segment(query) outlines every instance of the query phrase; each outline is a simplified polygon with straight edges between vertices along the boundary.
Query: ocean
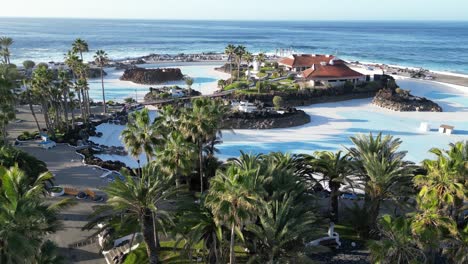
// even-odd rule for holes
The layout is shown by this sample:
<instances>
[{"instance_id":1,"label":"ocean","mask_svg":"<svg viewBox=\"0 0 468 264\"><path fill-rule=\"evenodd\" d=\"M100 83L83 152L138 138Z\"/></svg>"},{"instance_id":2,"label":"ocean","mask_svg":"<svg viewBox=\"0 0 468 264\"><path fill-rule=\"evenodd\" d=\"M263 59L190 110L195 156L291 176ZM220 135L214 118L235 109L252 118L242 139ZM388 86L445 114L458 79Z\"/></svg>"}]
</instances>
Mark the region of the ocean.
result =
<instances>
[{"instance_id":1,"label":"ocean","mask_svg":"<svg viewBox=\"0 0 468 264\"><path fill-rule=\"evenodd\" d=\"M468 22L312 22L308 21L298 22L261 21L187 21L64 19L14 18L0 18L0 36L8 36L13 38L15 42L11 49L13 63L20 63L28 58L38 62L61 61L73 40L79 37L88 41L91 50L104 49L111 58L118 59L147 55L151 53L175 54L182 53L222 52L228 43L245 45L251 52L262 52L273 53L280 48L293 50L299 53L313 53L336 54L343 59L370 62L376 62L413 67L422 67L440 71L468 74ZM92 60L92 52L85 55L87 60Z\"/></svg>"}]
</instances>

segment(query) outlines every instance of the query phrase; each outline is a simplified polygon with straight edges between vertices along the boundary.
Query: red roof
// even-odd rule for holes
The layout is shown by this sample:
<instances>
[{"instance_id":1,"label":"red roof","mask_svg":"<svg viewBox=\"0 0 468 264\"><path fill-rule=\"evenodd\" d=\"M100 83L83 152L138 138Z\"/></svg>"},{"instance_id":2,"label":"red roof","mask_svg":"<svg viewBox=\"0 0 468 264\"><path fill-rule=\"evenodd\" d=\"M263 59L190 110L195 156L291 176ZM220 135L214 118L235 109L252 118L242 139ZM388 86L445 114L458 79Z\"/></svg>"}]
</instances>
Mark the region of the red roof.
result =
<instances>
[{"instance_id":1,"label":"red roof","mask_svg":"<svg viewBox=\"0 0 468 264\"><path fill-rule=\"evenodd\" d=\"M342 60L333 61L333 65L329 64L324 65L322 64L316 64L312 67L302 72L303 77L307 79L331 78L359 77L365 76L358 72L353 70L346 65Z\"/></svg>"},{"instance_id":2,"label":"red roof","mask_svg":"<svg viewBox=\"0 0 468 264\"><path fill-rule=\"evenodd\" d=\"M315 64L319 64L324 62L329 64L330 60L331 60L335 58L334 56L330 55L319 55L303 54L301 55L292 55L292 57L287 57L279 60L278 63L289 66L294 68L301 67L310 67Z\"/></svg>"}]
</instances>

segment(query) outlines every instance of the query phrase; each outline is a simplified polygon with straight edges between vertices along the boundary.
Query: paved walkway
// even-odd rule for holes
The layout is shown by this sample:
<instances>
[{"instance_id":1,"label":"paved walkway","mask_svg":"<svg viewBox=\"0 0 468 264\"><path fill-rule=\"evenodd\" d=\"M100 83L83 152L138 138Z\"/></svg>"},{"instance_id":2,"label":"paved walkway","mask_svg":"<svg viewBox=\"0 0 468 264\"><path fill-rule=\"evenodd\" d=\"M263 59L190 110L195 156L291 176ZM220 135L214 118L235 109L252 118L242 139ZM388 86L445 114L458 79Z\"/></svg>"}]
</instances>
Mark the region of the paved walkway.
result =
<instances>
[{"instance_id":1,"label":"paved walkway","mask_svg":"<svg viewBox=\"0 0 468 264\"><path fill-rule=\"evenodd\" d=\"M45 150L37 146L36 142L25 143L25 144L19 148L27 152L46 163L48 168L55 176L57 185L70 186L80 190L89 189L97 191L106 185L105 181L101 180L99 176L103 174L103 170L84 165L81 161L81 157L75 153L74 148L62 144L50 150ZM64 229L51 236L51 240L57 243L60 248L63 255L67 257L69 263L91 264L106 263L103 257L99 252L99 247L96 243L81 248L73 249L68 248L69 245L81 240L85 239L91 235L94 231L82 231L81 229L88 221L88 217L93 211L93 206L100 204L87 200L80 200L76 205L63 211L59 217L63 219ZM48 198L52 201L58 198Z\"/></svg>"}]
</instances>

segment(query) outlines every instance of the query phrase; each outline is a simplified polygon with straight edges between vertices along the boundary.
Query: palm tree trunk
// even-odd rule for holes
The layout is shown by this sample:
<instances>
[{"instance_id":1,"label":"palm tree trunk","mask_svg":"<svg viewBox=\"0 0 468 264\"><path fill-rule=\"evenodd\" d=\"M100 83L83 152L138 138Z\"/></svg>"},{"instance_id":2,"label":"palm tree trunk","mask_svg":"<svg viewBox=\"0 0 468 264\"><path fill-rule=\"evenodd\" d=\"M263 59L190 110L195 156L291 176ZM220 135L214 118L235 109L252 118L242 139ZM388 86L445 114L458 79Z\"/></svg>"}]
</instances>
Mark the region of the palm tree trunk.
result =
<instances>
[{"instance_id":1,"label":"palm tree trunk","mask_svg":"<svg viewBox=\"0 0 468 264\"><path fill-rule=\"evenodd\" d=\"M218 247L217 246L217 238L215 233L212 233L213 244L213 248L215 257L215 262L213 263L219 263Z\"/></svg>"},{"instance_id":2,"label":"palm tree trunk","mask_svg":"<svg viewBox=\"0 0 468 264\"><path fill-rule=\"evenodd\" d=\"M88 117L89 117L91 113L90 110L90 104L91 102L89 94L89 89L85 90L85 91L87 99L87 105Z\"/></svg>"},{"instance_id":3,"label":"palm tree trunk","mask_svg":"<svg viewBox=\"0 0 468 264\"><path fill-rule=\"evenodd\" d=\"M339 214L338 209L339 211L338 204L339 188L339 184L332 182L331 181L330 186L331 191L330 200L331 210L332 216L331 218L333 222L337 223L339 219L338 213Z\"/></svg>"},{"instance_id":4,"label":"palm tree trunk","mask_svg":"<svg viewBox=\"0 0 468 264\"><path fill-rule=\"evenodd\" d=\"M149 261L150 264L157 264L158 262L158 251L155 243L153 230L152 226L152 213L148 210L146 210L144 217L143 215L141 221L142 223L142 227L143 237L146 244L147 253Z\"/></svg>"},{"instance_id":5,"label":"palm tree trunk","mask_svg":"<svg viewBox=\"0 0 468 264\"><path fill-rule=\"evenodd\" d=\"M39 123L37 119L37 117L34 111L33 107L29 93L28 94L28 98L29 96L28 101L30 110L33 117L35 121L36 125L38 129L38 132L42 131L41 130Z\"/></svg>"},{"instance_id":6,"label":"palm tree trunk","mask_svg":"<svg viewBox=\"0 0 468 264\"><path fill-rule=\"evenodd\" d=\"M200 182L200 186L201 194L203 194L204 189L203 185L204 185L203 181L204 177L203 172L203 146L200 139L200 143L198 145L199 166Z\"/></svg>"},{"instance_id":7,"label":"palm tree trunk","mask_svg":"<svg viewBox=\"0 0 468 264\"><path fill-rule=\"evenodd\" d=\"M230 70L231 80L230 81L232 85L233 82L233 68L232 57L230 60Z\"/></svg>"},{"instance_id":8,"label":"palm tree trunk","mask_svg":"<svg viewBox=\"0 0 468 264\"><path fill-rule=\"evenodd\" d=\"M3 144L6 145L8 144L7 139L7 129L6 131L7 125L6 120L3 121L2 132L3 140Z\"/></svg>"},{"instance_id":9,"label":"palm tree trunk","mask_svg":"<svg viewBox=\"0 0 468 264\"><path fill-rule=\"evenodd\" d=\"M82 118L84 117L83 104L82 106L81 91L79 90L77 91L78 97L78 101L81 114Z\"/></svg>"},{"instance_id":10,"label":"palm tree trunk","mask_svg":"<svg viewBox=\"0 0 468 264\"><path fill-rule=\"evenodd\" d=\"M68 106L68 89L66 88L63 95L64 99L63 110L64 108L64 116L66 128L67 132L69 129L68 121L69 123L68 114L69 111Z\"/></svg>"},{"instance_id":11,"label":"palm tree trunk","mask_svg":"<svg viewBox=\"0 0 468 264\"><path fill-rule=\"evenodd\" d=\"M152 221L154 236L154 241L157 249L161 248L160 247L159 238L156 225L156 216L154 212L152 214Z\"/></svg>"},{"instance_id":12,"label":"palm tree trunk","mask_svg":"<svg viewBox=\"0 0 468 264\"><path fill-rule=\"evenodd\" d=\"M240 69L241 59L239 59L238 64L237 81L238 80L240 79Z\"/></svg>"},{"instance_id":13,"label":"palm tree trunk","mask_svg":"<svg viewBox=\"0 0 468 264\"><path fill-rule=\"evenodd\" d=\"M380 201L379 199L375 199L368 202L371 204L367 207L365 203L365 208L369 208L368 212L369 222L369 231L371 231L376 230L377 226L377 219L379 214L380 208Z\"/></svg>"},{"instance_id":14,"label":"palm tree trunk","mask_svg":"<svg viewBox=\"0 0 468 264\"><path fill-rule=\"evenodd\" d=\"M230 246L230 264L234 264L235 262L235 253L234 249L235 243L235 224L234 221L231 225L231 229Z\"/></svg>"},{"instance_id":15,"label":"palm tree trunk","mask_svg":"<svg viewBox=\"0 0 468 264\"><path fill-rule=\"evenodd\" d=\"M103 105L103 113L107 113L106 103L105 96L104 82L103 73L103 67L101 67L101 83L102 89Z\"/></svg>"}]
</instances>

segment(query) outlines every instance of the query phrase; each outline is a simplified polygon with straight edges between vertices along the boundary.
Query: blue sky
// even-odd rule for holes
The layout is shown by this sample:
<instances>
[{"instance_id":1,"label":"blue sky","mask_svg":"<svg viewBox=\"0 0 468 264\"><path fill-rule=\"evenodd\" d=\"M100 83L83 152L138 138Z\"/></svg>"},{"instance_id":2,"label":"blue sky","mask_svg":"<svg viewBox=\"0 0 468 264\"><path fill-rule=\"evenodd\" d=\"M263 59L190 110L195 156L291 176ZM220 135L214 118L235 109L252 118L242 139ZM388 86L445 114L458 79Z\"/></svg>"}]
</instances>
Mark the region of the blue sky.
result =
<instances>
[{"instance_id":1,"label":"blue sky","mask_svg":"<svg viewBox=\"0 0 468 264\"><path fill-rule=\"evenodd\" d=\"M288 0L152 0L81 0L77 1L65 0L3 0L0 11L0 17L68 17L91 18L126 18L149 19L192 19L215 20L464 20L468 20L468 0Z\"/></svg>"}]
</instances>

